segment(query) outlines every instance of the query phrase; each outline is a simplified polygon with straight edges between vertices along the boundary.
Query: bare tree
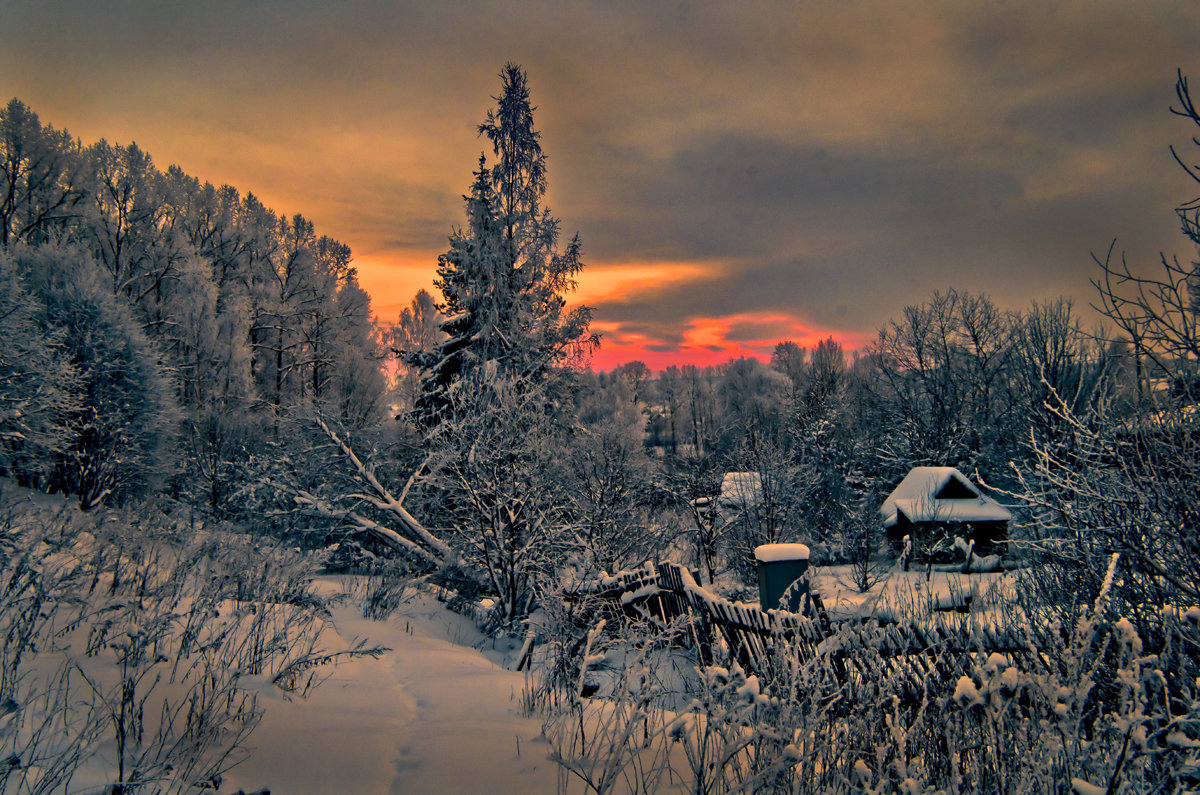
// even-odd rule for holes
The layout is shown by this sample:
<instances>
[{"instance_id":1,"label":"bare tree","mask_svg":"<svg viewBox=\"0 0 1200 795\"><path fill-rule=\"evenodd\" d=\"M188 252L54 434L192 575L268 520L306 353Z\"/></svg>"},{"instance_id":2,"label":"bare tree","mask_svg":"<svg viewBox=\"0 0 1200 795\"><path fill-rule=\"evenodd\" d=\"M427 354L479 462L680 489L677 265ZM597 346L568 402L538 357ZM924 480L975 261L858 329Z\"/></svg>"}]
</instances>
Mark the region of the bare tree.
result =
<instances>
[{"instance_id":1,"label":"bare tree","mask_svg":"<svg viewBox=\"0 0 1200 795\"><path fill-rule=\"evenodd\" d=\"M903 318L883 328L867 353L873 366L870 378L864 382L865 395L881 414L883 427L893 428L892 438L883 441L903 466L919 463L941 464L952 461L972 467L991 460L1006 461L1012 457L1005 445L1015 440L1020 417L1007 382L1012 345L1013 317L1001 311L987 298L954 290L934 294L926 305L905 307Z\"/></svg>"},{"instance_id":2,"label":"bare tree","mask_svg":"<svg viewBox=\"0 0 1200 795\"><path fill-rule=\"evenodd\" d=\"M1196 377L1200 354L1200 332L1192 294L1194 267L1161 255L1157 275L1136 274L1122 256L1116 261L1112 246L1103 257L1094 256L1101 272L1093 281L1099 295L1097 307L1129 341L1141 398L1130 406L1118 399L1120 386L1109 379L1093 405L1079 405L1072 394L1047 383L1049 409L1063 430L1055 436L1032 439L1036 465L1024 477L1024 493L1033 511L1040 544L1058 566L1046 570L1058 578L1047 584L1070 605L1099 589L1104 563L1112 552L1121 552L1120 576L1113 589L1142 631L1161 632L1160 607L1169 604L1196 604L1200 599L1200 510L1194 496L1200 492L1200 436L1197 425L1200 396ZM1196 243L1200 238L1195 222L1199 199L1178 208L1185 234ZM1185 79L1180 75L1176 90L1182 107L1173 110L1200 125ZM1184 165L1190 176L1197 178L1194 168Z\"/></svg>"},{"instance_id":3,"label":"bare tree","mask_svg":"<svg viewBox=\"0 0 1200 795\"><path fill-rule=\"evenodd\" d=\"M462 381L451 394L453 415L440 425L431 439L432 452L429 464L432 483L440 489L450 531L464 563L485 586L485 592L496 600L496 617L503 626L513 626L532 610L539 590L561 564L573 538L574 521L561 485L558 437L555 417L546 408L546 392L527 383L515 383L502 375L479 373Z\"/></svg>"}]
</instances>

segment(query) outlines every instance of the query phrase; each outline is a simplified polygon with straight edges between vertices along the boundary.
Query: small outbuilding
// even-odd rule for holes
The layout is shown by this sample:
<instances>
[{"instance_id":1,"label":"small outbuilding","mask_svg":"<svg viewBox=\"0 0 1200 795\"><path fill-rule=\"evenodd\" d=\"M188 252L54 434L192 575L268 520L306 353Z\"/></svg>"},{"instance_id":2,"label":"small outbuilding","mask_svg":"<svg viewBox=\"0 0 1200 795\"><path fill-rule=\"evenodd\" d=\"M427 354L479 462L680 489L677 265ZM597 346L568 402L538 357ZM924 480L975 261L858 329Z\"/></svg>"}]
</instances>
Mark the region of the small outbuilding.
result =
<instances>
[{"instance_id":1,"label":"small outbuilding","mask_svg":"<svg viewBox=\"0 0 1200 795\"><path fill-rule=\"evenodd\" d=\"M757 472L729 472L724 474L722 481L718 504L721 508L737 510L750 510L756 508L762 503L764 493L761 475Z\"/></svg>"},{"instance_id":2,"label":"small outbuilding","mask_svg":"<svg viewBox=\"0 0 1200 795\"><path fill-rule=\"evenodd\" d=\"M975 542L974 551L976 555L1002 554L1008 537L1009 510L981 492L966 476L953 467L914 467L882 504L879 511L890 542L897 548L901 546L905 535L910 535L915 543L927 546L943 539L951 543L956 537Z\"/></svg>"}]
</instances>

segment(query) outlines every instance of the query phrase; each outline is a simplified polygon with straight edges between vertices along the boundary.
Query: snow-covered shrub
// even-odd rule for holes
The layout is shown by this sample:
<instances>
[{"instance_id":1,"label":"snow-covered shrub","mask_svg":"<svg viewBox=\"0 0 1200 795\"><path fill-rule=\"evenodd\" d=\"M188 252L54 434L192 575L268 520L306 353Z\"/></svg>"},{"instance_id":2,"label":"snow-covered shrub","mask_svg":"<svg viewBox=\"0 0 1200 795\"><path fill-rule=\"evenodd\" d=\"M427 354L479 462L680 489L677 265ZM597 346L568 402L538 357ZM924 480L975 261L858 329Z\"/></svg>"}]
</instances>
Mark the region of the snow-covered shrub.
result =
<instances>
[{"instance_id":1,"label":"snow-covered shrub","mask_svg":"<svg viewBox=\"0 0 1200 795\"><path fill-rule=\"evenodd\" d=\"M849 566L848 578L851 585L860 593L867 593L877 584L886 580L894 563L886 551L886 536L879 524L877 511L878 495L869 491L857 504L854 511L847 519L840 532L841 547Z\"/></svg>"},{"instance_id":2,"label":"snow-covered shrub","mask_svg":"<svg viewBox=\"0 0 1200 795\"><path fill-rule=\"evenodd\" d=\"M411 595L412 575L405 566L395 561L377 560L366 573L357 579L359 584L355 593L364 617L378 621L385 620L394 614Z\"/></svg>"},{"instance_id":3,"label":"snow-covered shrub","mask_svg":"<svg viewBox=\"0 0 1200 795\"><path fill-rule=\"evenodd\" d=\"M530 705L536 705L543 710L556 708L570 701L580 677L584 659L583 649L593 628L608 617L616 624L617 619L609 601L578 587L574 582L562 582L542 593L541 608L530 620L529 630L538 638L538 652L536 656L537 675L532 682L535 686L526 692Z\"/></svg>"},{"instance_id":4,"label":"snow-covered shrub","mask_svg":"<svg viewBox=\"0 0 1200 795\"><path fill-rule=\"evenodd\" d=\"M787 727L786 715L794 703L768 694L758 676L744 672L736 663L728 668L713 666L700 669L702 685L690 705L669 723L666 734L673 751L670 757L673 773L688 782L690 791L708 793L756 792L787 786L791 768L800 758Z\"/></svg>"},{"instance_id":5,"label":"snow-covered shrub","mask_svg":"<svg viewBox=\"0 0 1200 795\"><path fill-rule=\"evenodd\" d=\"M559 488L561 464L556 440L559 434L555 418L542 408L550 397L541 386L515 378L492 377L483 372L462 380L449 395L455 413L431 435L433 450L429 464L432 480L442 493L446 540L463 563L465 572L471 575L496 602L496 622L506 629L516 630L536 605L538 590L553 578L573 541L567 500Z\"/></svg>"},{"instance_id":6,"label":"snow-covered shrub","mask_svg":"<svg viewBox=\"0 0 1200 795\"><path fill-rule=\"evenodd\" d=\"M661 678L664 671L655 653L662 645L663 638L644 638L616 673L616 684L602 699L582 696L589 667L599 664L606 656L600 652L604 622L599 622L585 634L576 686L567 700L549 711L543 722L543 733L550 746L550 758L560 765L559 790L565 791L573 777L582 783L586 792L600 793L621 792L655 792L669 769L667 733L670 717L666 709L672 688Z\"/></svg>"},{"instance_id":7,"label":"snow-covered shrub","mask_svg":"<svg viewBox=\"0 0 1200 795\"><path fill-rule=\"evenodd\" d=\"M0 567L0 636L5 637L0 684L0 792L42 792L101 788L114 792L179 792L217 784L260 717L257 692L269 687L300 695L316 682L321 666L346 654L378 653L370 649L330 650L325 607L310 587L312 566L286 548L259 544L245 536L171 524L167 518L145 511L85 517L70 511L51 518L31 513L10 513L2 535L6 566Z\"/></svg>"}]
</instances>

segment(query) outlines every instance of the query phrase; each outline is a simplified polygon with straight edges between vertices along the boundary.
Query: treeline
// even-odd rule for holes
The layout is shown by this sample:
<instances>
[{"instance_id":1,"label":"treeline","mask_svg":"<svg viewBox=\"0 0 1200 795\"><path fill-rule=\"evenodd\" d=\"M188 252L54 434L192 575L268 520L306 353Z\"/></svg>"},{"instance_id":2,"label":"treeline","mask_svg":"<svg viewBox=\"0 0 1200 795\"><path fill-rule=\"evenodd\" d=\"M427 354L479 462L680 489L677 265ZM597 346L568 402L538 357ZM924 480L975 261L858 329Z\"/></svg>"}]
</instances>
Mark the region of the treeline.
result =
<instances>
[{"instance_id":1,"label":"treeline","mask_svg":"<svg viewBox=\"0 0 1200 795\"><path fill-rule=\"evenodd\" d=\"M221 515L233 509L232 497L270 467L286 421L315 409L356 427L378 421L384 409L385 388L367 296L358 284L349 246L317 232L308 218L279 216L251 194L201 181L174 165L162 172L137 144L83 143L43 122L16 98L0 111L0 363L0 473L41 489L77 494L84 507L165 490Z\"/></svg>"}]
</instances>

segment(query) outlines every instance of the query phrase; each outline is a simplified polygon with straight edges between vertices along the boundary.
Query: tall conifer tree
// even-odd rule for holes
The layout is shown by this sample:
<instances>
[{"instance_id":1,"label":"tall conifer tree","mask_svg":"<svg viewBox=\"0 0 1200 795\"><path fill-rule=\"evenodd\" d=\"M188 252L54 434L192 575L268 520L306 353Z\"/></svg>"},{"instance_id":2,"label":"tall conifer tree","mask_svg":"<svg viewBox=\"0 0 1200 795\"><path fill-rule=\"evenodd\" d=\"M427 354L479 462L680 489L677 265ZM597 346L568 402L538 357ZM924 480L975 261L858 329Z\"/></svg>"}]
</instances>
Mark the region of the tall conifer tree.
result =
<instances>
[{"instance_id":1,"label":"tall conifer tree","mask_svg":"<svg viewBox=\"0 0 1200 795\"><path fill-rule=\"evenodd\" d=\"M525 72L511 62L501 71L502 91L478 131L492 143L492 163L482 153L466 203L466 226L450 235L450 249L439 257L437 285L443 296L442 310L447 316L442 326L448 337L435 351L412 357L424 374L416 408L419 419L434 426L446 415L456 384L473 375L514 378L519 382L536 383L569 352L596 346L598 338L588 333L590 309L581 306L567 311L562 294L575 288L574 278L583 267L578 235L560 252L558 248L559 222L542 203L546 190L546 159L533 120L533 108Z\"/></svg>"}]
</instances>

